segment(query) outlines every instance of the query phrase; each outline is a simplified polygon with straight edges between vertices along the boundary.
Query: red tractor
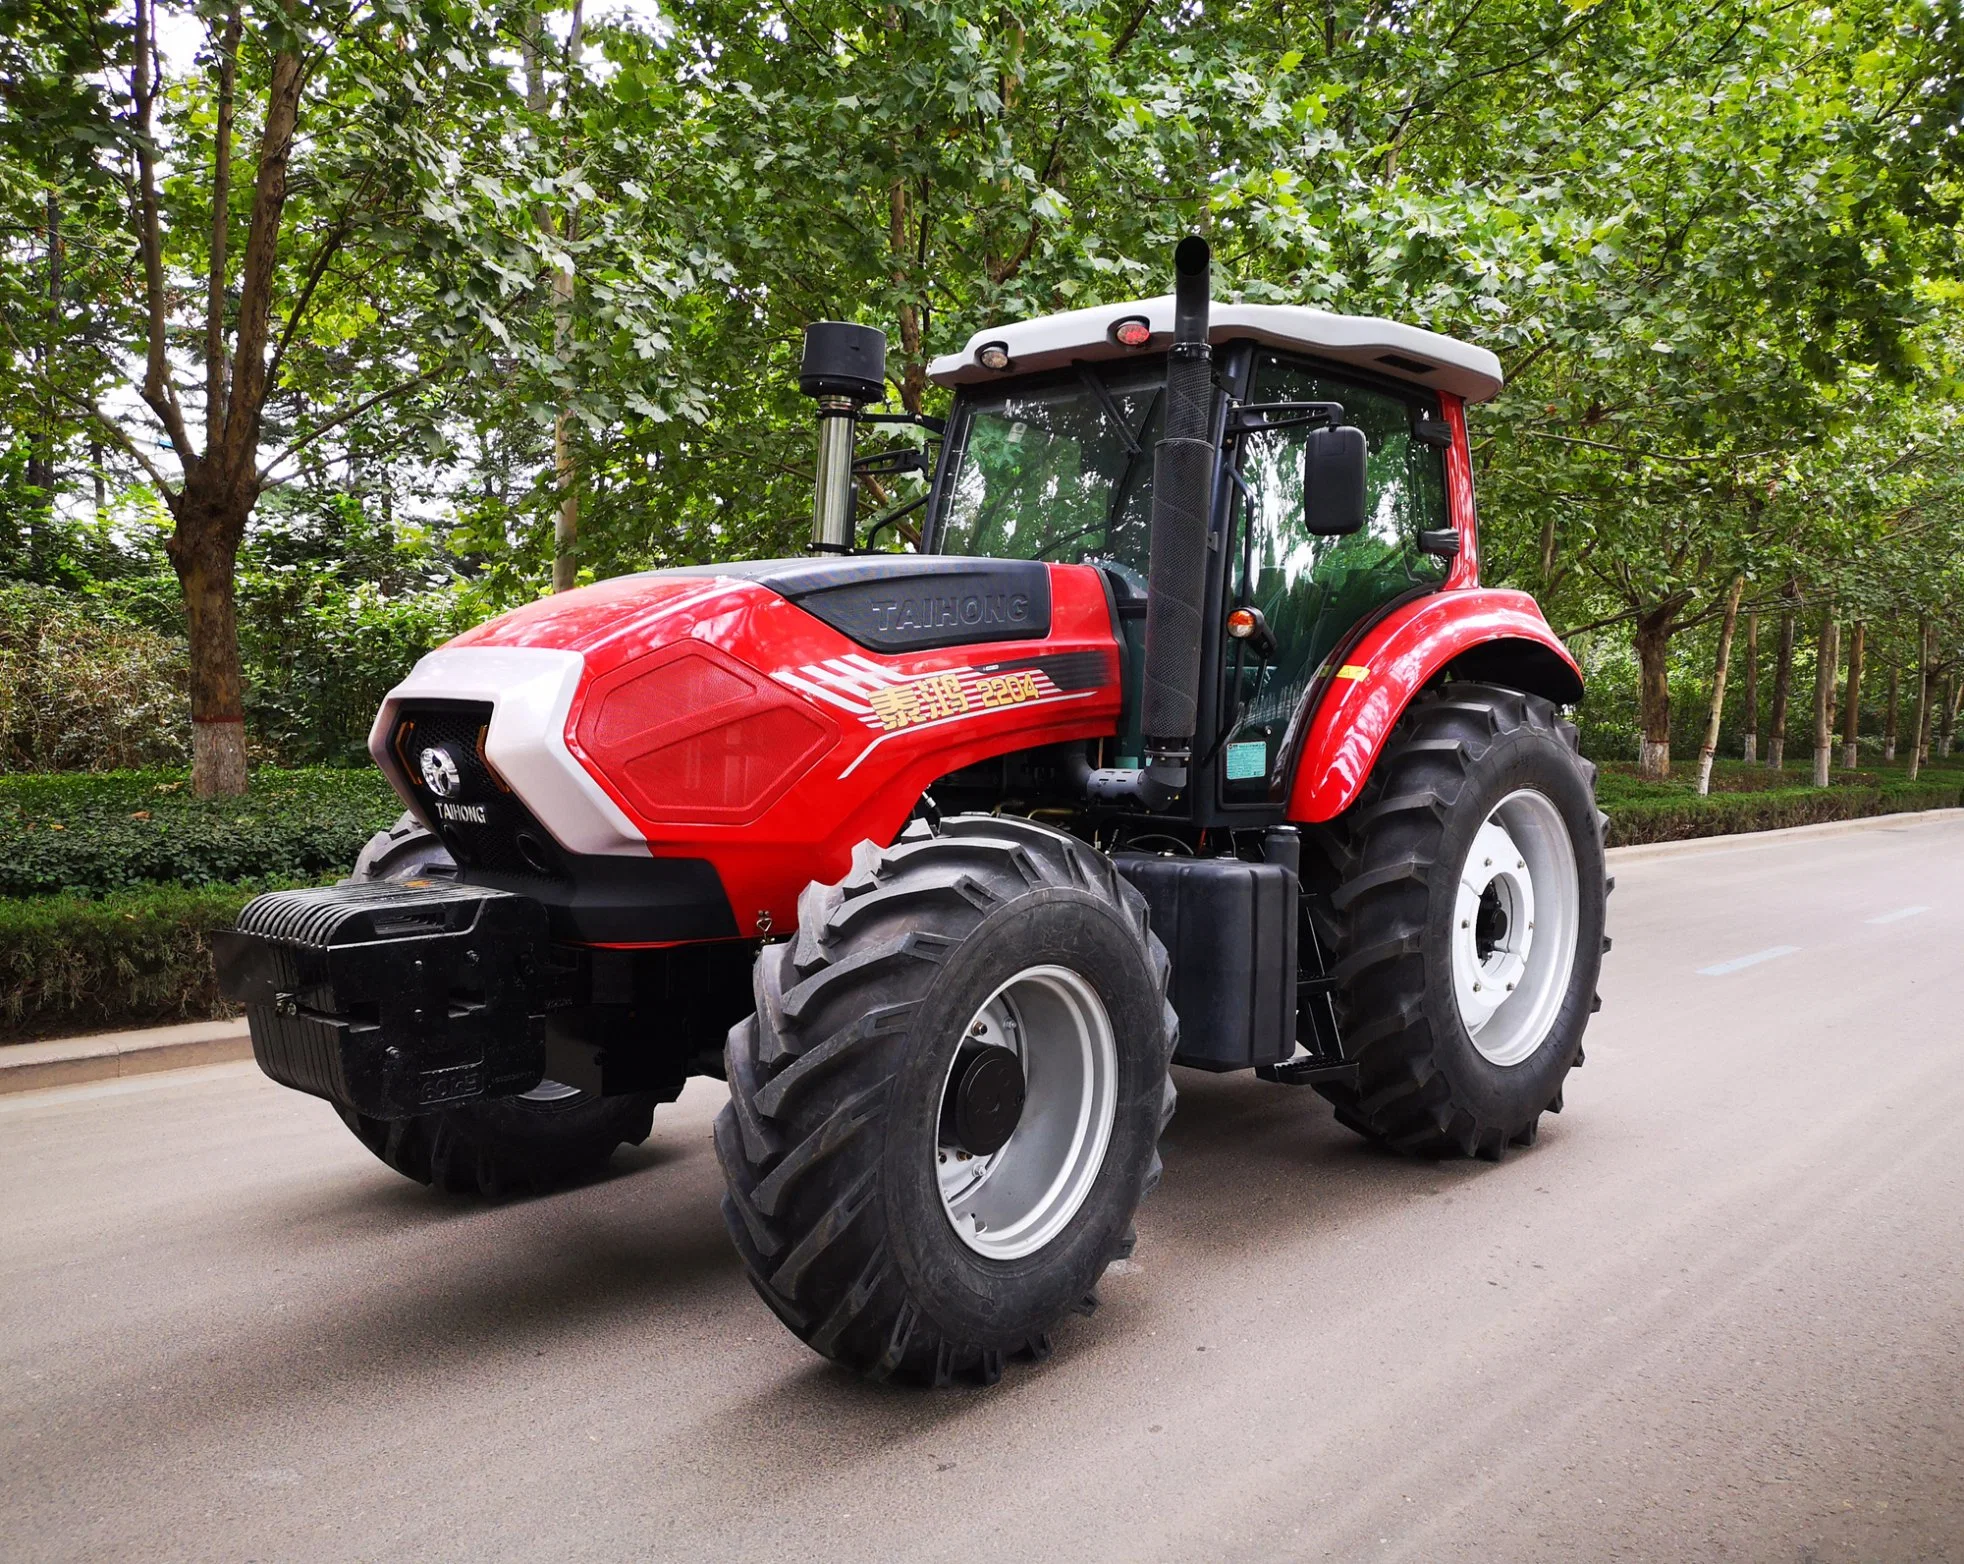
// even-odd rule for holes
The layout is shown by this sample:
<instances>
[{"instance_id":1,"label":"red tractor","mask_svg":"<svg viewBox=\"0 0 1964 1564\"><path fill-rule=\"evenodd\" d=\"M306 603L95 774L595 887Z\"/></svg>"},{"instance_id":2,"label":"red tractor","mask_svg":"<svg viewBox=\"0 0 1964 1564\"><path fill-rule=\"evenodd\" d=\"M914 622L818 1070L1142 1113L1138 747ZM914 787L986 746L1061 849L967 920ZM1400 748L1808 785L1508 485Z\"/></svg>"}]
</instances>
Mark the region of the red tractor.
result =
<instances>
[{"instance_id":1,"label":"red tractor","mask_svg":"<svg viewBox=\"0 0 1964 1564\"><path fill-rule=\"evenodd\" d=\"M695 1073L726 1078L731 1095L714 1128L730 1232L762 1299L816 1351L866 1374L926 1383L997 1378L1006 1359L1044 1356L1052 1329L1132 1246L1134 1208L1157 1181L1176 1065L1316 1088L1350 1128L1412 1155L1499 1158L1560 1106L1596 996L1607 886L1592 770L1556 709L1581 697L1579 670L1526 594L1482 588L1464 408L1500 387L1494 356L1411 326L1277 305L1210 305L1207 245L1179 245L1174 296L1003 326L930 367L954 396L947 420L863 411L884 397L884 336L839 322L809 328L802 377L820 424L814 557L650 571L539 601L474 629L424 658L381 707L370 748L410 810L338 887L261 896L219 951L225 989L248 1007L257 1060L276 1081L327 1098L373 1153L407 1176L456 1191L540 1187L599 1165ZM914 553L873 551L853 517L858 477L904 465L911 450L854 459L862 422L918 423L939 443Z\"/></svg>"}]
</instances>

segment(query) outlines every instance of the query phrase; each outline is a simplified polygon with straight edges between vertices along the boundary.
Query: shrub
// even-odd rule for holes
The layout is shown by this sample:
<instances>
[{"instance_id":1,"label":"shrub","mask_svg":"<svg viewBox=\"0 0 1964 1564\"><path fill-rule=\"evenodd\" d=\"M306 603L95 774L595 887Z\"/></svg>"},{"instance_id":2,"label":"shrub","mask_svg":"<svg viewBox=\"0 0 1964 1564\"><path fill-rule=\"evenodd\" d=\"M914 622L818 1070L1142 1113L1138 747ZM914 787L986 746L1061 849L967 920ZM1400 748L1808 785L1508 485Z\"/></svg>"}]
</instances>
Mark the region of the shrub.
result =
<instances>
[{"instance_id":1,"label":"shrub","mask_svg":"<svg viewBox=\"0 0 1964 1564\"><path fill-rule=\"evenodd\" d=\"M256 883L195 888L149 887L90 900L65 895L0 900L0 1037L11 1038L212 1018L231 1012L218 996L210 949L211 934L232 926L246 901L263 890L308 882L270 879Z\"/></svg>"},{"instance_id":2,"label":"shrub","mask_svg":"<svg viewBox=\"0 0 1964 1564\"><path fill-rule=\"evenodd\" d=\"M189 712L187 656L183 640L118 614L89 598L44 587L15 584L0 587L0 770L107 769L182 764L188 759Z\"/></svg>"},{"instance_id":3,"label":"shrub","mask_svg":"<svg viewBox=\"0 0 1964 1564\"><path fill-rule=\"evenodd\" d=\"M427 651L485 617L484 607L463 590L433 590L386 597L370 586L348 589L262 574L241 581L241 639L247 670L246 707L248 731L257 745L287 764L353 765L365 761L367 733L383 697Z\"/></svg>"},{"instance_id":4,"label":"shrub","mask_svg":"<svg viewBox=\"0 0 1964 1564\"><path fill-rule=\"evenodd\" d=\"M1689 792L1641 798L1624 789L1601 789L1598 799L1610 821L1608 840L1610 846L1625 846L1734 833L1769 830L1898 812L1956 807L1964 797L1964 786L1953 780L1828 788L1774 787L1755 791L1721 792L1702 797Z\"/></svg>"},{"instance_id":5,"label":"shrub","mask_svg":"<svg viewBox=\"0 0 1964 1564\"><path fill-rule=\"evenodd\" d=\"M30 896L59 892L97 895L147 884L206 886L268 875L322 876L344 873L368 838L399 815L400 805L380 774L371 770L259 770L245 798L194 799L184 772L0 775L0 895Z\"/></svg>"},{"instance_id":6,"label":"shrub","mask_svg":"<svg viewBox=\"0 0 1964 1564\"><path fill-rule=\"evenodd\" d=\"M105 770L183 765L189 758L188 656L176 583L168 574L121 577L87 593L26 584L0 585L0 771ZM353 765L364 760L366 736L381 699L424 652L487 616L490 607L463 585L385 595L373 584L350 586L298 570L242 572L237 585L247 731L253 755L275 763Z\"/></svg>"}]
</instances>

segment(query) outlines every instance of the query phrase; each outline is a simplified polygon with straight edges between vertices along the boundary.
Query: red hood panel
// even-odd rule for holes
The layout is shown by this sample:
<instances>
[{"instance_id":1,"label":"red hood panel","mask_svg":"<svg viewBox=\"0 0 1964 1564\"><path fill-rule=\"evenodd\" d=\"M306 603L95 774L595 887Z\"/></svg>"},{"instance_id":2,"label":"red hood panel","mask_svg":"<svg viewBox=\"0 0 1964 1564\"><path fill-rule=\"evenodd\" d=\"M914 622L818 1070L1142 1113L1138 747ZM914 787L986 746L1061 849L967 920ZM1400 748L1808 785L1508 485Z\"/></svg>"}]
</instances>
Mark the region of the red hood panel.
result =
<instances>
[{"instance_id":1,"label":"red hood panel","mask_svg":"<svg viewBox=\"0 0 1964 1564\"><path fill-rule=\"evenodd\" d=\"M623 626L651 617L715 584L715 577L650 575L616 578L526 604L463 633L448 644L455 646L524 646L587 652Z\"/></svg>"},{"instance_id":2,"label":"red hood panel","mask_svg":"<svg viewBox=\"0 0 1964 1564\"><path fill-rule=\"evenodd\" d=\"M1120 707L1119 658L1104 583L1092 567L1050 566L1052 604L1047 635L890 654L871 650L757 581L711 574L627 576L525 606L460 636L451 646L548 648L580 653L584 670L566 718L565 747L660 856L705 857L716 865L744 935L794 927L798 895L807 882L842 877L858 841L891 841L930 784L947 773L1009 751L1112 733Z\"/></svg>"}]
</instances>

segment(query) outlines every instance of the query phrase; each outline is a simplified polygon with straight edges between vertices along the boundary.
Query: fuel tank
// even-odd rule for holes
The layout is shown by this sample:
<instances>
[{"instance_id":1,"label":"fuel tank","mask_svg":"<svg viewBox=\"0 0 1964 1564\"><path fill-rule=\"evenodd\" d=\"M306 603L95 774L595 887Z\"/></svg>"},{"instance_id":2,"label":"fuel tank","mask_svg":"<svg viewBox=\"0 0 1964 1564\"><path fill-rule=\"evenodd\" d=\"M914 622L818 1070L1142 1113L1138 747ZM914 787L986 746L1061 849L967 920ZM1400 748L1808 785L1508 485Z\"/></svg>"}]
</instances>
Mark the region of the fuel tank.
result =
<instances>
[{"instance_id":1,"label":"fuel tank","mask_svg":"<svg viewBox=\"0 0 1964 1564\"><path fill-rule=\"evenodd\" d=\"M1113 733L1121 706L1118 621L1103 577L1094 567L944 556L885 555L755 562L626 576L533 603L479 626L430 653L385 700L370 733L370 752L413 812L445 840L467 881L529 894L548 907L555 939L621 947L782 934L795 927L797 895L809 881L842 878L858 841L889 841L936 778L1002 753Z\"/></svg>"}]
</instances>

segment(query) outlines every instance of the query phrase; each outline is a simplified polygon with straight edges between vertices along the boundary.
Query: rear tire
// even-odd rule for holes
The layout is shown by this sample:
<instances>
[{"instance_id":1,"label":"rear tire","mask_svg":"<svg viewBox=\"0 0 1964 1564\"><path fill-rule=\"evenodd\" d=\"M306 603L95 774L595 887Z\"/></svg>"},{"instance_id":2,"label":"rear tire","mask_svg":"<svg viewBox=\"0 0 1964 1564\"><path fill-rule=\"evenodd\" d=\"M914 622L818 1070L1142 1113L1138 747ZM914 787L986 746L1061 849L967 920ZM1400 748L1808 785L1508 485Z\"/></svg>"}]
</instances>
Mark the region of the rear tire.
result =
<instances>
[{"instance_id":1,"label":"rear tire","mask_svg":"<svg viewBox=\"0 0 1964 1564\"><path fill-rule=\"evenodd\" d=\"M337 1112L360 1141L384 1163L410 1179L450 1192L496 1198L519 1191L540 1192L597 1175L620 1144L642 1144L651 1132L653 1107L675 1096L646 1093L602 1097L549 1080L522 1096L490 1099L402 1119L380 1120L337 1106ZM434 834L406 812L391 828L375 834L359 856L349 882L456 877L456 863Z\"/></svg>"},{"instance_id":2,"label":"rear tire","mask_svg":"<svg viewBox=\"0 0 1964 1564\"><path fill-rule=\"evenodd\" d=\"M1318 1085L1346 1126L1414 1156L1501 1158L1509 1144L1533 1144L1541 1112L1562 1110L1565 1076L1580 1061L1605 941L1604 819L1593 803L1595 768L1578 754L1576 730L1539 697L1496 687L1456 682L1417 697L1392 734L1356 804L1321 835L1329 860L1318 933L1335 953L1336 1002L1346 1050L1358 1063L1356 1083Z\"/></svg>"},{"instance_id":3,"label":"rear tire","mask_svg":"<svg viewBox=\"0 0 1964 1564\"><path fill-rule=\"evenodd\" d=\"M843 883L806 887L795 940L765 948L755 970L757 1013L731 1030L725 1056L732 1100L717 1119L714 1142L726 1176L725 1219L755 1288L782 1321L818 1353L872 1378L941 1385L958 1378L993 1383L1008 1360L1046 1357L1052 1329L1066 1313L1092 1311L1099 1275L1131 1250L1131 1216L1159 1175L1158 1141L1175 1100L1168 1069L1178 1023L1166 998L1168 963L1139 895L1100 853L1072 837L1019 818L973 816L913 827L889 850L862 843ZM963 1150L948 1114L958 1053L1001 1041L1021 1049L1022 1110L998 1150Z\"/></svg>"}]
</instances>

